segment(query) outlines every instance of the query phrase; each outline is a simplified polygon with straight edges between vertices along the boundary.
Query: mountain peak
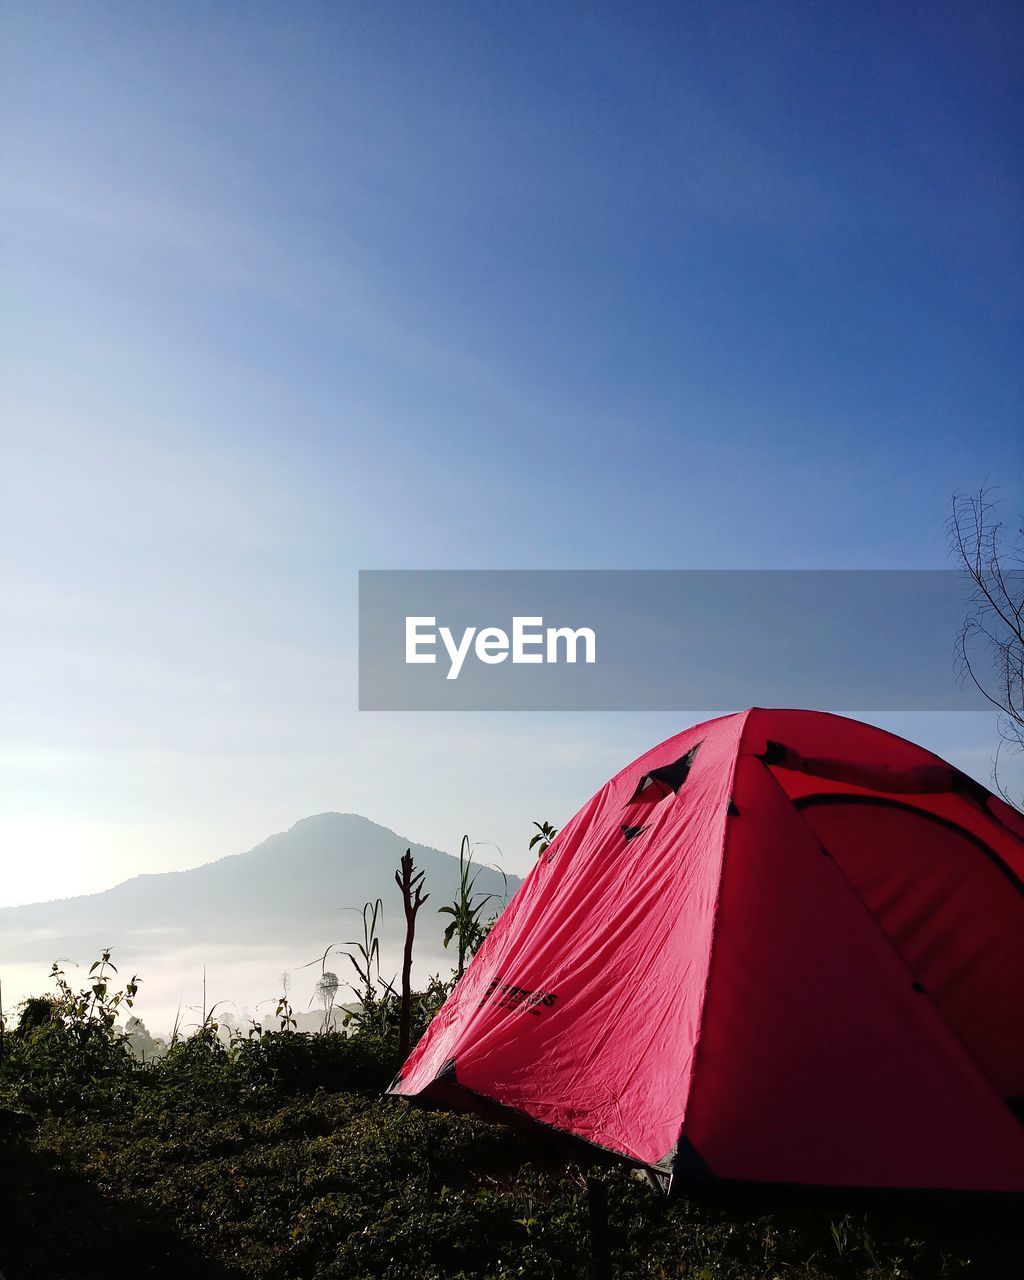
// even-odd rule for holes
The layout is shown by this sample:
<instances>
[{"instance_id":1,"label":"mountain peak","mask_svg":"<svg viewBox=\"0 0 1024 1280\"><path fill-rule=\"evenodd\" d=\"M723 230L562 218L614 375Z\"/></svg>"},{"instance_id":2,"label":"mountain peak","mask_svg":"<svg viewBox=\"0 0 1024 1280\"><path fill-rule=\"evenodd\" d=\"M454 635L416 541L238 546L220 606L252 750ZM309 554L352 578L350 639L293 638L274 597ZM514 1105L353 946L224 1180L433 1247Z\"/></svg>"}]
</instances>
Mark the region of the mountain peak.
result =
<instances>
[{"instance_id":1,"label":"mountain peak","mask_svg":"<svg viewBox=\"0 0 1024 1280\"><path fill-rule=\"evenodd\" d=\"M337 936L341 911L360 910L365 902L381 898L385 904L385 931L396 933L405 923L393 876L402 856L409 847L438 905L453 898L460 882L458 857L415 842L357 813L324 812L303 818L244 853L229 855L188 870L141 874L99 893L3 909L8 961L51 961L56 955L75 955L96 945L117 945L126 938L172 933L177 944L233 943L262 946L265 940L309 942ZM500 900L507 890L501 874L482 864L477 889ZM507 876L508 895L520 884L517 876Z\"/></svg>"}]
</instances>

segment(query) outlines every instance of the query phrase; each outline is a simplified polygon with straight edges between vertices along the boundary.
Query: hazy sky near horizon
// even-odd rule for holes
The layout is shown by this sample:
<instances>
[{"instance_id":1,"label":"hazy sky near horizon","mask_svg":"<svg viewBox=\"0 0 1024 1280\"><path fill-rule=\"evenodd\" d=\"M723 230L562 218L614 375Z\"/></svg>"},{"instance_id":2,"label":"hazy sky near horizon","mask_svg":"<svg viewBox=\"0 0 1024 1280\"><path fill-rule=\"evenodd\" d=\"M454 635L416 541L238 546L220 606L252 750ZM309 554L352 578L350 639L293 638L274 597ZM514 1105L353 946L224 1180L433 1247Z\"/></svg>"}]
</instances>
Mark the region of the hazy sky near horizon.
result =
<instances>
[{"instance_id":1,"label":"hazy sky near horizon","mask_svg":"<svg viewBox=\"0 0 1024 1280\"><path fill-rule=\"evenodd\" d=\"M510 869L524 868L531 819L565 820L609 774L687 719L675 715L374 715L356 712L356 574L359 568L945 567L949 494L990 481L1022 509L1022 12L1015 4L727 4L168 5L16 3L0 31L1 470L3 904L97 890L138 871L184 867L245 848L313 811L356 810L421 842L455 850L462 830L503 845ZM874 716L987 779L996 734L991 716Z\"/></svg>"}]
</instances>

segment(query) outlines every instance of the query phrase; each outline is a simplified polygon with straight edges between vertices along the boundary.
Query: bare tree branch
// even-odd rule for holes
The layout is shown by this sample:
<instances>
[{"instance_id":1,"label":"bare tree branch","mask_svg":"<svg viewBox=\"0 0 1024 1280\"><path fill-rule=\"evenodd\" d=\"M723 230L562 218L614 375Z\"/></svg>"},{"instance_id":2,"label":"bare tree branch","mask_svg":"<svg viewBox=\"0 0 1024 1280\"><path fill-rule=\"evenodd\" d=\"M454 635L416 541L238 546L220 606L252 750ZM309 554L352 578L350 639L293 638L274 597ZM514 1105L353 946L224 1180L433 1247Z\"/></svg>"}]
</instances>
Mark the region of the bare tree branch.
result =
<instances>
[{"instance_id":1,"label":"bare tree branch","mask_svg":"<svg viewBox=\"0 0 1024 1280\"><path fill-rule=\"evenodd\" d=\"M402 894L407 927L403 958L400 1016L399 1064L403 1063L408 1056L411 1045L411 970L416 916L420 908L430 895L421 893L425 872L415 869L410 848L400 860L400 868L395 874L395 880Z\"/></svg>"},{"instance_id":2,"label":"bare tree branch","mask_svg":"<svg viewBox=\"0 0 1024 1280\"><path fill-rule=\"evenodd\" d=\"M961 677L968 679L1000 713L997 723L1001 742L993 763L993 783L1001 796L1013 804L1000 777L1000 757L1003 746L1015 754L1024 752L1024 526L1024 521L1010 534L998 516L999 501L988 486L971 495L954 494L948 528L951 550L966 572L971 587L967 614L957 638L956 653Z\"/></svg>"}]
</instances>

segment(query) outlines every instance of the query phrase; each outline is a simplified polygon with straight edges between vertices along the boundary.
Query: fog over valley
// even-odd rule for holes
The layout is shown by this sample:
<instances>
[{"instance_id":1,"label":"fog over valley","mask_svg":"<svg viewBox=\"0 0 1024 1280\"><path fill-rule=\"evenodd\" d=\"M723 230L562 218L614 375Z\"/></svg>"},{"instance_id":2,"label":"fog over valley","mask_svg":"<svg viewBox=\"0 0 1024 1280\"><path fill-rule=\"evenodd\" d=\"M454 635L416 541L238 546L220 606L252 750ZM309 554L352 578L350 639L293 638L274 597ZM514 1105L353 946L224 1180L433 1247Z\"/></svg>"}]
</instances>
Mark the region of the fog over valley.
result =
<instances>
[{"instance_id":1,"label":"fog over valley","mask_svg":"<svg viewBox=\"0 0 1024 1280\"><path fill-rule=\"evenodd\" d=\"M72 986L84 985L91 962L108 946L123 981L138 973L143 980L134 1010L154 1035L166 1036L178 1018L184 1028L201 1020L204 1005L243 1023L256 1016L265 1028L276 1027L275 1006L285 984L296 1015L318 1016L315 987L325 949L335 947L322 966L338 975L338 1003L349 998L348 983L359 981L354 965L341 953L363 940L362 905L381 897L384 907L379 929L381 977L389 981L400 972L405 920L393 873L409 847L431 897L418 918L413 981L424 982L432 972L449 972L456 954L443 946L444 921L436 910L453 899L459 884L459 858L415 843L357 814L326 813L306 818L250 850L187 871L137 876L101 893L0 909L0 934L5 942L1 977L4 1008L10 1012L22 998L54 989L48 977L52 962L59 960ZM485 844L475 852L481 864L475 889L495 896L484 912L485 918L499 909L521 881L496 867L497 850Z\"/></svg>"}]
</instances>

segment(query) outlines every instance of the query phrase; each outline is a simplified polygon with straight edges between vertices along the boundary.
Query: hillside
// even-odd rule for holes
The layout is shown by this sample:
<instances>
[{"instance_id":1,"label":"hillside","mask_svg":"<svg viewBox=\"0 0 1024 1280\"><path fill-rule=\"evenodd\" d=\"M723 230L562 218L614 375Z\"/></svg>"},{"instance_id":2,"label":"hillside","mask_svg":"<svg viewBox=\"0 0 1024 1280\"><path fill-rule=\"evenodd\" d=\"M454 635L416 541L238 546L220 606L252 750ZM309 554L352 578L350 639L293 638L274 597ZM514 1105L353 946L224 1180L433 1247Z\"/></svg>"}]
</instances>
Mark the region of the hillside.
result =
<instances>
[{"instance_id":1,"label":"hillside","mask_svg":"<svg viewBox=\"0 0 1024 1280\"><path fill-rule=\"evenodd\" d=\"M422 967L441 967L450 959L441 949L441 919L431 909L451 900L459 882L458 858L415 843L357 814L326 813L308 817L250 850L187 871L140 875L96 894L0 909L0 973L7 1002L43 986L52 960L62 956L87 964L103 946L114 946L116 959L145 976L139 1010L145 1018L174 1006L180 998L197 998L196 985L204 965L221 966L210 997L252 1003L269 995L280 969L305 964L332 943L344 944L363 936L359 910L365 902L381 896L385 905L381 935L384 971L392 967L404 932L404 919L393 875L402 854L411 846L416 864L425 871L430 900L421 918L417 956ZM496 896L495 909L521 882L483 866L476 887ZM346 981L355 975L341 956L331 963Z\"/></svg>"}]
</instances>

